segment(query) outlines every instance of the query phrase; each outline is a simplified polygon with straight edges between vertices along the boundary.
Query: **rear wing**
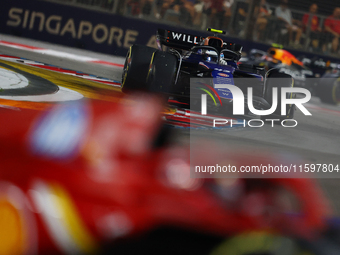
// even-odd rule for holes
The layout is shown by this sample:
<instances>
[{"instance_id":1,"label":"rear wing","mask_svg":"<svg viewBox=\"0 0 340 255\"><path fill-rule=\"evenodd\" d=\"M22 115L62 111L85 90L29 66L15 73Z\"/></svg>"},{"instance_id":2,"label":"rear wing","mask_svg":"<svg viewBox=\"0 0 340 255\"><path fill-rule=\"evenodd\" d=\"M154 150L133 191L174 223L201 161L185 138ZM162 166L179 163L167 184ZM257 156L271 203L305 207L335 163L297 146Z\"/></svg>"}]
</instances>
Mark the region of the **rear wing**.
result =
<instances>
[{"instance_id":1,"label":"rear wing","mask_svg":"<svg viewBox=\"0 0 340 255\"><path fill-rule=\"evenodd\" d=\"M204 38L205 37L178 32L173 31L164 29L158 29L157 34L157 38L159 43L166 46L174 48L180 48L178 49L188 50L192 48L194 46L199 44Z\"/></svg>"}]
</instances>

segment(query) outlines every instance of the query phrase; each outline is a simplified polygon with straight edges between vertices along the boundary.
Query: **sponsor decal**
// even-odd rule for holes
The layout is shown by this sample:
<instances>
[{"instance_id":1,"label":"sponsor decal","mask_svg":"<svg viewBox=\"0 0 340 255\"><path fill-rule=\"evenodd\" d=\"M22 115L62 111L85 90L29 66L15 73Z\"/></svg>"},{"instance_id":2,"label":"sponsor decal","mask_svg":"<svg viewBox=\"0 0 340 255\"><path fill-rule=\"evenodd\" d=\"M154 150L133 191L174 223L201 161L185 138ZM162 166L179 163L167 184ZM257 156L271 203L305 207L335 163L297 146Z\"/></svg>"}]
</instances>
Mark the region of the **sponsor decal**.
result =
<instances>
[{"instance_id":1,"label":"sponsor decal","mask_svg":"<svg viewBox=\"0 0 340 255\"><path fill-rule=\"evenodd\" d=\"M188 34L181 33L175 32L171 32L170 35L172 40L176 40L188 43L194 44L198 44L201 40L201 36L196 36Z\"/></svg>"},{"instance_id":2,"label":"sponsor decal","mask_svg":"<svg viewBox=\"0 0 340 255\"><path fill-rule=\"evenodd\" d=\"M210 68L202 62L199 62L199 65L206 67L208 69Z\"/></svg>"},{"instance_id":3,"label":"sponsor decal","mask_svg":"<svg viewBox=\"0 0 340 255\"><path fill-rule=\"evenodd\" d=\"M223 72L230 73L230 70L218 68L214 68L215 71Z\"/></svg>"},{"instance_id":4,"label":"sponsor decal","mask_svg":"<svg viewBox=\"0 0 340 255\"><path fill-rule=\"evenodd\" d=\"M229 75L224 73L218 73L217 75L224 77L229 77Z\"/></svg>"},{"instance_id":5,"label":"sponsor decal","mask_svg":"<svg viewBox=\"0 0 340 255\"><path fill-rule=\"evenodd\" d=\"M85 138L88 131L90 119L89 113L86 105L82 102L75 102L59 105L54 108L35 124L29 138L30 145L34 153L50 158L66 159L75 155L82 146Z\"/></svg>"}]
</instances>

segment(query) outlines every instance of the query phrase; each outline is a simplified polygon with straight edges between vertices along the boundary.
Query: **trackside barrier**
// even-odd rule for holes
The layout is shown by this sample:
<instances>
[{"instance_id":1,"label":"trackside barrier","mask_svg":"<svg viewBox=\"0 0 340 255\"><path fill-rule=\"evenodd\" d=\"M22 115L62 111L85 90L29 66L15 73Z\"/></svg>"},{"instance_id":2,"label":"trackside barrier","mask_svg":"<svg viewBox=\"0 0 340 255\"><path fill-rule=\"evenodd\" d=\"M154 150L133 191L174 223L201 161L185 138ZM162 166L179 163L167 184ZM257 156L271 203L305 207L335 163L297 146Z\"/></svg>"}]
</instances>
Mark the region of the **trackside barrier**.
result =
<instances>
[{"instance_id":1,"label":"trackside barrier","mask_svg":"<svg viewBox=\"0 0 340 255\"><path fill-rule=\"evenodd\" d=\"M134 44L141 44L156 47L156 41L155 34L158 28L165 28L183 33L206 36L209 35L205 32L200 32L196 30L181 28L165 24L161 24L150 21L137 18L123 16L107 12L101 12L78 7L51 2L32 0L28 1L24 0L3 1L0 10L0 33L24 37L72 47L121 56L125 56L129 47ZM269 46L262 43L253 42L238 38L227 38L223 38L243 45L246 52L253 48L267 50ZM292 50L291 52L296 55L304 55L307 57L314 57L315 55L300 52Z\"/></svg>"}]
</instances>

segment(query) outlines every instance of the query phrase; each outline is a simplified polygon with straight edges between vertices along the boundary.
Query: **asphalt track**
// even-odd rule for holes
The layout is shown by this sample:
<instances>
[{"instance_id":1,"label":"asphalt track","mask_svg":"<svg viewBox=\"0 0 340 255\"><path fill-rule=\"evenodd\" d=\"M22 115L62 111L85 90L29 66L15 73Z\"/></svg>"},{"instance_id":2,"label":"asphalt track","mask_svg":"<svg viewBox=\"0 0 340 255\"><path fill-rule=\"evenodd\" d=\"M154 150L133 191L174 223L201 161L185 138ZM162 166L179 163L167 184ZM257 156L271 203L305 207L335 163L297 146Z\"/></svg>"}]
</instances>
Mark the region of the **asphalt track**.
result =
<instances>
[{"instance_id":1,"label":"asphalt track","mask_svg":"<svg viewBox=\"0 0 340 255\"><path fill-rule=\"evenodd\" d=\"M286 128L279 125L272 127L269 123L260 128L227 128L216 130L200 130L178 129L177 142L189 144L190 134L196 137L208 137L216 141L223 147L247 152L247 157L256 156L260 151L262 155L270 155L274 153L288 157L294 157L305 163L340 164L340 106L323 105L318 98L314 97L306 106L313 116L305 116L297 109L294 119L298 120L298 125L293 128ZM120 92L118 88L84 80L78 77L66 77L52 71L42 70L37 71L37 67L26 66L19 63L11 63L0 59L0 68L5 68L23 75L29 80L35 79L35 83L40 88L32 87L0 91L0 105L21 107L44 108L44 102L27 104L27 102L4 99L1 96L11 96L34 90L35 95L43 93L41 89L49 90L49 93L55 93L57 89L54 84L61 85L66 88L76 91L86 97L107 100L114 100L120 97ZM21 50L0 46L0 53L26 58L91 74L116 80L121 76L121 68L100 65L92 63L78 62L68 58L53 57ZM319 179L321 184L332 201L337 215L340 211L340 201L339 196L340 172L339 179ZM58 49L62 48L65 52L70 51L79 54L90 54L99 58L103 57L102 54L90 53L58 46L44 44L44 48ZM117 61L121 63L123 59L106 56L111 61ZM22 43L27 43L21 39L15 38Z\"/></svg>"},{"instance_id":2,"label":"asphalt track","mask_svg":"<svg viewBox=\"0 0 340 255\"><path fill-rule=\"evenodd\" d=\"M99 65L95 63L89 63L78 61L74 58L74 55L96 58L109 62L113 62L122 64L125 62L122 58L114 56L109 56L104 54L92 52L84 50L65 47L23 38L0 34L0 40L8 41L36 47L46 48L52 50L51 55L41 54L34 52L4 45L0 45L0 53L33 60L48 64L79 71L90 74L96 75L96 76L109 78L115 80L119 80L121 77L120 73L121 68L119 67L104 65ZM60 54L61 51L65 54Z\"/></svg>"}]
</instances>

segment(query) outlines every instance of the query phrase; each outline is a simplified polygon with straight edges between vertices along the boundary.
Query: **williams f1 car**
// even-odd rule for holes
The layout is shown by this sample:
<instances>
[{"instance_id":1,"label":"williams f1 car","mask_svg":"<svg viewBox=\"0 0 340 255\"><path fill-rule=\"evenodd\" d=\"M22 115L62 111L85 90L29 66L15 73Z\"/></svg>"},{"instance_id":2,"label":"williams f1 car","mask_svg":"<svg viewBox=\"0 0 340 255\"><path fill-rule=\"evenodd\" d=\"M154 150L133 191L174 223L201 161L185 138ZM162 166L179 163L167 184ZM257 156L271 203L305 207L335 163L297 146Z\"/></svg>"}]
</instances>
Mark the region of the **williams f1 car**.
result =
<instances>
[{"instance_id":1,"label":"williams f1 car","mask_svg":"<svg viewBox=\"0 0 340 255\"><path fill-rule=\"evenodd\" d=\"M230 90L223 88L217 88L217 84L235 85L244 93L246 103L248 98L247 89L252 87L252 102L255 109L262 110L271 109L273 98L272 88L293 87L293 80L291 75L279 72L275 69L266 72L263 68L245 64L237 65L241 57L242 46L235 43L223 41L217 34L224 34L224 31L208 28L208 31L213 32L213 36L204 37L181 33L163 29L158 29L157 34L158 49L140 45L132 45L127 54L122 77L122 92L129 92L139 90L160 93L169 97L178 98L184 102L190 102L190 105L197 103L203 91L210 96L210 103L214 105L213 110L220 109L224 113L231 109L231 104L233 100L233 96ZM276 109L271 116L282 119L293 117L295 106L291 105L286 105L286 115L281 116L281 104L279 95ZM190 87L190 78L212 78L207 82L203 81ZM287 93L287 97L291 98L294 93Z\"/></svg>"}]
</instances>

